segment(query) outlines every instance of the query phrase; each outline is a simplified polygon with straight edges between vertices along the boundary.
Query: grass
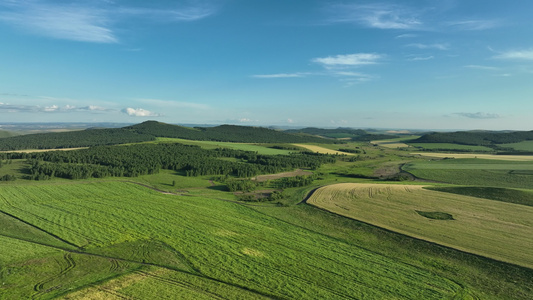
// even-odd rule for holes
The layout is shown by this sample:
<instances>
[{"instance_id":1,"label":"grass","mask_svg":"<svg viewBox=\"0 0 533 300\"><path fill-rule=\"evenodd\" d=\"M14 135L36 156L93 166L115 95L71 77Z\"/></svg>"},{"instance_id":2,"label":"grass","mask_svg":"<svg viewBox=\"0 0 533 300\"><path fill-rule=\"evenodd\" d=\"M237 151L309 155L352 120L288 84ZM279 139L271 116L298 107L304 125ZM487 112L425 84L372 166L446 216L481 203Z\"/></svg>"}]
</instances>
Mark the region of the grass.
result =
<instances>
[{"instance_id":1,"label":"grass","mask_svg":"<svg viewBox=\"0 0 533 300\"><path fill-rule=\"evenodd\" d=\"M528 162L533 161L533 156L529 155L507 155L485 154L481 154L449 153L438 153L423 152L419 153L411 153L414 155L418 155L423 157L436 158L447 158L466 159L470 159L474 158L485 159L513 161L523 161Z\"/></svg>"},{"instance_id":2,"label":"grass","mask_svg":"<svg viewBox=\"0 0 533 300\"><path fill-rule=\"evenodd\" d=\"M292 150L287 150L270 148L261 143L261 145L257 144L237 143L227 142L205 141L195 141L182 139L172 138L157 138L157 141L162 142L171 142L184 144L189 145L195 145L206 149L225 148L229 148L239 150L256 152L263 155L286 155L298 151Z\"/></svg>"},{"instance_id":3,"label":"grass","mask_svg":"<svg viewBox=\"0 0 533 300\"><path fill-rule=\"evenodd\" d=\"M484 187L459 187L453 186L451 187L430 187L429 189L437 191L451 193L455 194L475 197L482 198L504 202L518 204L528 206L533 206L533 191L528 191L504 188Z\"/></svg>"},{"instance_id":4,"label":"grass","mask_svg":"<svg viewBox=\"0 0 533 300\"><path fill-rule=\"evenodd\" d=\"M404 234L461 250L528 267L533 267L533 252L529 251L531 238L533 234L532 207L522 206L501 202L434 191L426 190L419 186L368 184L337 184L324 187L317 190L307 202L341 215L363 221L384 228ZM454 217L454 222L440 222L420 216L417 211L428 212L446 212Z\"/></svg>"},{"instance_id":5,"label":"grass","mask_svg":"<svg viewBox=\"0 0 533 300\"><path fill-rule=\"evenodd\" d=\"M532 177L529 172L533 171L533 162L504 161L475 159L447 159L449 160L429 161L417 161L404 165L403 169L417 177L429 180L454 184L491 187L512 188L520 188L527 189L532 187L531 183Z\"/></svg>"},{"instance_id":6,"label":"grass","mask_svg":"<svg viewBox=\"0 0 533 300\"><path fill-rule=\"evenodd\" d=\"M445 298L464 293L464 288L447 278L322 234L283 222L238 204L208 198L165 195L137 185L119 182L97 182L80 184L24 185L4 186L0 198L0 209L14 215L80 247L82 251L103 255L102 259L111 263L110 257L131 261L122 274L131 273L132 263L154 263L171 271L156 283L170 293L177 283L187 293L204 290L202 284L213 285L217 282L239 294L244 287L253 296L265 296L279 298L324 298L331 299L351 297L358 298ZM81 285L115 276L109 272L109 263L105 274L100 268L105 264L101 262L91 267L79 268L84 278L76 284L66 281L62 287L45 293L49 297L63 293L70 288L81 289ZM38 268L18 277L25 279L25 285L19 289L29 294L35 292L32 287L52 274ZM140 296L152 285L143 279L126 289L117 291L123 295ZM82 254L71 254L78 266L91 257L101 257ZM155 241L141 247L120 246L147 240ZM63 270L68 267L70 259L56 257L55 261L61 261ZM169 251L176 254L170 262L161 261ZM185 276L193 283L187 283L174 271L195 276ZM51 281L49 289L65 276L60 275ZM2 280L11 280L11 275L4 273ZM45 260L45 265L54 264ZM11 264L8 268L19 268ZM58 270L54 274L65 274Z\"/></svg>"},{"instance_id":7,"label":"grass","mask_svg":"<svg viewBox=\"0 0 533 300\"><path fill-rule=\"evenodd\" d=\"M533 275L533 270L504 263L453 249L400 234L330 212L307 204L301 204L296 206L282 207L255 207L254 209L283 221L312 231L330 236L338 240L356 245L376 252L391 258L450 278L467 289L478 299L530 299L533 292L533 285L531 279ZM294 194L305 195L308 190L304 189L297 189Z\"/></svg>"},{"instance_id":8,"label":"grass","mask_svg":"<svg viewBox=\"0 0 533 300\"><path fill-rule=\"evenodd\" d=\"M512 148L519 151L524 151L533 152L533 141L524 141L517 143L499 144L498 146L505 148Z\"/></svg>"},{"instance_id":9,"label":"grass","mask_svg":"<svg viewBox=\"0 0 533 300\"><path fill-rule=\"evenodd\" d=\"M490 148L490 147L470 145L464 145L448 143L409 143L409 145L414 147L419 148L427 150L454 151L459 151L480 152L494 152L494 149Z\"/></svg>"}]
</instances>

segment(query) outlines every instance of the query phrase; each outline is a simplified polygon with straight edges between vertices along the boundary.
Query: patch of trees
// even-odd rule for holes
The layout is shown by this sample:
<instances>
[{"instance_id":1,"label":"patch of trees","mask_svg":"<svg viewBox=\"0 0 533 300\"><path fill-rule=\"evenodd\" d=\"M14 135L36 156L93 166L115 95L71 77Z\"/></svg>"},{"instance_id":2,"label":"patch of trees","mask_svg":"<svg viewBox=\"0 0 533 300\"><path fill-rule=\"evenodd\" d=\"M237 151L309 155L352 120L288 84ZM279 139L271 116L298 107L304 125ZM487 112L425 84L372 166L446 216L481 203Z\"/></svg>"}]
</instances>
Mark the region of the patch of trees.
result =
<instances>
[{"instance_id":1,"label":"patch of trees","mask_svg":"<svg viewBox=\"0 0 533 300\"><path fill-rule=\"evenodd\" d=\"M6 174L0 177L0 181L14 181L18 178L14 175Z\"/></svg>"},{"instance_id":2,"label":"patch of trees","mask_svg":"<svg viewBox=\"0 0 533 300\"><path fill-rule=\"evenodd\" d=\"M271 181L271 185L280 189L296 187L301 187L309 185L317 178L316 175L308 175L310 176L305 176L285 177L281 178Z\"/></svg>"},{"instance_id":3,"label":"patch of trees","mask_svg":"<svg viewBox=\"0 0 533 300\"><path fill-rule=\"evenodd\" d=\"M252 177L261 174L276 173L299 168L317 169L321 164L335 162L335 156L321 154L301 153L274 156L266 155L260 155L254 152L222 148L213 150L203 149L197 146L169 143L159 144L140 144L124 146L99 146L73 151L57 151L34 153L13 153L12 155L21 158L27 158L30 164L30 178L39 180L55 177L77 179L126 176L131 177L157 173L162 169L168 169L182 172L189 176L216 175L226 175L244 178ZM238 161L230 161L222 159L228 157L234 158Z\"/></svg>"},{"instance_id":4,"label":"patch of trees","mask_svg":"<svg viewBox=\"0 0 533 300\"><path fill-rule=\"evenodd\" d=\"M358 154L363 152L359 149L345 148L342 148L338 149L339 151L349 153L351 153Z\"/></svg>"},{"instance_id":5,"label":"patch of trees","mask_svg":"<svg viewBox=\"0 0 533 300\"><path fill-rule=\"evenodd\" d=\"M419 138L411 141L415 143L451 143L467 145L492 146L495 144L517 143L522 141L533 140L533 131L498 132L484 131L461 131L457 132L435 132L424 135Z\"/></svg>"}]
</instances>

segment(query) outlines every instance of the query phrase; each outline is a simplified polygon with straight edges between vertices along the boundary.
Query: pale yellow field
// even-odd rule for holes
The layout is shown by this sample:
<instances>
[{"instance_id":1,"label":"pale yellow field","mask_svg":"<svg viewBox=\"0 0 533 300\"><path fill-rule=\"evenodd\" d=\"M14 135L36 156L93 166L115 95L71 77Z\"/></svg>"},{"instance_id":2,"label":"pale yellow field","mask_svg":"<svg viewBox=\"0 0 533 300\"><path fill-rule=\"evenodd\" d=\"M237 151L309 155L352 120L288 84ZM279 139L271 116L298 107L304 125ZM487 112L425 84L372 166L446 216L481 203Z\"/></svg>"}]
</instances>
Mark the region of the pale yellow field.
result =
<instances>
[{"instance_id":1,"label":"pale yellow field","mask_svg":"<svg viewBox=\"0 0 533 300\"><path fill-rule=\"evenodd\" d=\"M30 149L22 150L4 151L0 151L0 153L35 153L39 152L58 151L70 151L75 150L86 149L89 147L79 147L77 148L70 148L50 149Z\"/></svg>"},{"instance_id":2,"label":"pale yellow field","mask_svg":"<svg viewBox=\"0 0 533 300\"><path fill-rule=\"evenodd\" d=\"M323 154L337 154L342 155L355 155L352 153L348 153L330 149L314 145L298 144L292 144L299 147L305 148L313 152L317 152Z\"/></svg>"},{"instance_id":3,"label":"pale yellow field","mask_svg":"<svg viewBox=\"0 0 533 300\"><path fill-rule=\"evenodd\" d=\"M309 198L308 203L341 215L404 234L461 250L528 267L533 267L533 207L447 193L427 190L420 185L362 184L345 183L327 186L319 189ZM439 220L429 219L418 214L416 210L428 212L443 212L451 214L455 220Z\"/></svg>"},{"instance_id":4,"label":"pale yellow field","mask_svg":"<svg viewBox=\"0 0 533 300\"><path fill-rule=\"evenodd\" d=\"M371 141L371 143L377 145L388 148L405 148L410 146L406 144L399 142L375 141Z\"/></svg>"},{"instance_id":5,"label":"pale yellow field","mask_svg":"<svg viewBox=\"0 0 533 300\"><path fill-rule=\"evenodd\" d=\"M450 158L470 158L491 159L497 160L518 161L533 161L533 156L525 155L502 155L484 154L480 154L446 153L444 153L420 152L422 153L410 153L413 155L418 155L426 157L443 158L449 157Z\"/></svg>"}]
</instances>

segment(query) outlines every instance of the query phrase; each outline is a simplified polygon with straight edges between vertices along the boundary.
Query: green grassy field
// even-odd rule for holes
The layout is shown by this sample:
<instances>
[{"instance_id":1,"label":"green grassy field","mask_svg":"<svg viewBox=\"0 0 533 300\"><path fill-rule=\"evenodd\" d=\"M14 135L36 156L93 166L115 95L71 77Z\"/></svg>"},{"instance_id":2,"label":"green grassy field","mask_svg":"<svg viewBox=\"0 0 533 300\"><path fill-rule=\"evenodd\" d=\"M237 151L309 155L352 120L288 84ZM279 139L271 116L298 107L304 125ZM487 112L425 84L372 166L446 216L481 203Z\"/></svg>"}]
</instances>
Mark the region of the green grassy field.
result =
<instances>
[{"instance_id":1,"label":"green grassy field","mask_svg":"<svg viewBox=\"0 0 533 300\"><path fill-rule=\"evenodd\" d=\"M287 155L293 152L298 152L294 150L287 150L270 148L267 146L257 144L237 143L226 142L206 141L197 141L181 139L173 138L157 138L157 141L162 142L175 142L188 145L194 145L199 146L206 149L225 148L229 148L238 150L249 151L257 152L258 154L269 155Z\"/></svg>"},{"instance_id":2,"label":"green grassy field","mask_svg":"<svg viewBox=\"0 0 533 300\"><path fill-rule=\"evenodd\" d=\"M458 151L462 152L466 151L471 152L494 152L493 148L482 146L466 145L447 143L409 143L409 145L414 147L432 151L434 150L447 151L453 152L454 151Z\"/></svg>"},{"instance_id":3,"label":"green grassy field","mask_svg":"<svg viewBox=\"0 0 533 300\"><path fill-rule=\"evenodd\" d=\"M521 141L523 142L515 143L503 144L499 144L498 146L506 148L512 148L519 151L526 151L533 152L533 141Z\"/></svg>"},{"instance_id":4,"label":"green grassy field","mask_svg":"<svg viewBox=\"0 0 533 300\"><path fill-rule=\"evenodd\" d=\"M497 187L520 188L528 189L533 187L532 183L533 175L533 162L506 161L475 159L448 159L446 160L416 161L405 165L402 169L420 178L441 182L463 185L468 185Z\"/></svg>"},{"instance_id":5,"label":"green grassy field","mask_svg":"<svg viewBox=\"0 0 533 300\"><path fill-rule=\"evenodd\" d=\"M49 249L42 245L26 253L25 247L19 247L22 256L13 258L2 265L2 280L17 288L23 298L34 296L44 299L65 295L72 290L80 292L91 283L102 282L127 274L148 263L158 268L154 271L141 269L141 278L122 285L112 292L145 299L155 289L170 292L178 285L186 294L201 293L210 297L205 285L215 288L214 294L256 298L263 296L279 298L369 298L373 299L400 298L421 299L449 298L469 292L452 280L325 235L283 222L238 204L209 198L166 195L135 184L119 182L94 182L65 184L3 186L0 198L0 210L18 218L78 249L74 254L66 249ZM27 263L27 258L34 258L44 254L52 256L39 260L30 271L16 266ZM66 277L75 278L79 272L78 281L61 283ZM2 297L6 298L10 290L0 289ZM7 269L17 270L13 276Z\"/></svg>"},{"instance_id":6,"label":"green grassy field","mask_svg":"<svg viewBox=\"0 0 533 300\"><path fill-rule=\"evenodd\" d=\"M533 252L529 251L533 245L531 239L533 232L533 207L520 205L422 189L423 186L403 185L361 184L346 183L327 186L319 189L308 199L309 203L339 214L411 236L465 251L528 267L533 267ZM447 220L443 220L442 216L448 216Z\"/></svg>"}]
</instances>

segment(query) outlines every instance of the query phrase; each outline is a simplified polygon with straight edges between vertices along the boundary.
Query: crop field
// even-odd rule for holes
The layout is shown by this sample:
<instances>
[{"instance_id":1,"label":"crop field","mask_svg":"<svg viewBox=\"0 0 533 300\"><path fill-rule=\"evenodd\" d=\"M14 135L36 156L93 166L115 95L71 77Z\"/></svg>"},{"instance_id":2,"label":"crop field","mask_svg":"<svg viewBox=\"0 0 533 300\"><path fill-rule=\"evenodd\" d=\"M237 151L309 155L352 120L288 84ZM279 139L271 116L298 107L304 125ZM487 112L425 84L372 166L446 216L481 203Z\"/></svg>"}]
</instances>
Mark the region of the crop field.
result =
<instances>
[{"instance_id":1,"label":"crop field","mask_svg":"<svg viewBox=\"0 0 533 300\"><path fill-rule=\"evenodd\" d=\"M199 146L206 149L225 148L229 148L239 150L256 152L263 155L287 155L293 152L298 152L294 150L287 150L270 148L262 145L251 144L245 143L221 142L211 141L197 141L181 139L173 138L158 138L158 141L167 142L175 142L188 145L194 145Z\"/></svg>"},{"instance_id":2,"label":"crop field","mask_svg":"<svg viewBox=\"0 0 533 300\"><path fill-rule=\"evenodd\" d=\"M516 161L533 161L533 156L529 155L506 155L484 154L475 154L453 153L440 153L421 152L417 153L410 153L413 155L419 155L424 157L435 158L449 158L466 159L470 158L489 159L497 160Z\"/></svg>"},{"instance_id":3,"label":"crop field","mask_svg":"<svg viewBox=\"0 0 533 300\"><path fill-rule=\"evenodd\" d=\"M0 298L9 298L11 289L17 287L17 298L48 299L58 297L69 299L97 296L104 292L106 297L151 299L155 293L173 299L182 292L184 297L203 298L256 298L329 299L352 298L385 299L437 299L459 297L468 299L472 297L468 289L452 280L419 267L413 266L319 233L286 223L242 205L212 198L164 194L132 183L104 181L83 183L54 183L38 185L7 185L1 187L0 209L6 216L2 222L24 223L7 228L2 234L2 253L19 252L1 262L0 278L5 284L0 290ZM8 237L22 231L25 223L34 231L32 239L22 241ZM40 235L48 235L47 240ZM94 289L96 282L100 288Z\"/></svg>"},{"instance_id":4,"label":"crop field","mask_svg":"<svg viewBox=\"0 0 533 300\"><path fill-rule=\"evenodd\" d=\"M403 169L419 178L441 182L463 185L472 185L498 187L521 188L529 189L533 187L533 162L527 161L511 161L487 159L444 159L446 160L428 161L417 161L404 165Z\"/></svg>"},{"instance_id":5,"label":"crop field","mask_svg":"<svg viewBox=\"0 0 533 300\"><path fill-rule=\"evenodd\" d=\"M327 154L332 154L347 155L351 156L355 154L351 153L349 153L336 150L327 148L321 146L306 144L293 144L296 146L304 148L316 153Z\"/></svg>"},{"instance_id":6,"label":"crop field","mask_svg":"<svg viewBox=\"0 0 533 300\"><path fill-rule=\"evenodd\" d=\"M387 229L461 250L528 267L533 267L532 237L533 233L533 207L428 190L416 185L358 184L345 183L326 186L319 189L308 199L308 203L347 217L352 218Z\"/></svg>"},{"instance_id":7,"label":"crop field","mask_svg":"<svg viewBox=\"0 0 533 300\"><path fill-rule=\"evenodd\" d=\"M410 143L410 147L411 146L428 150L452 151L459 151L482 152L494 152L494 149L490 148L490 147L470 145L466 145L447 143Z\"/></svg>"}]
</instances>

